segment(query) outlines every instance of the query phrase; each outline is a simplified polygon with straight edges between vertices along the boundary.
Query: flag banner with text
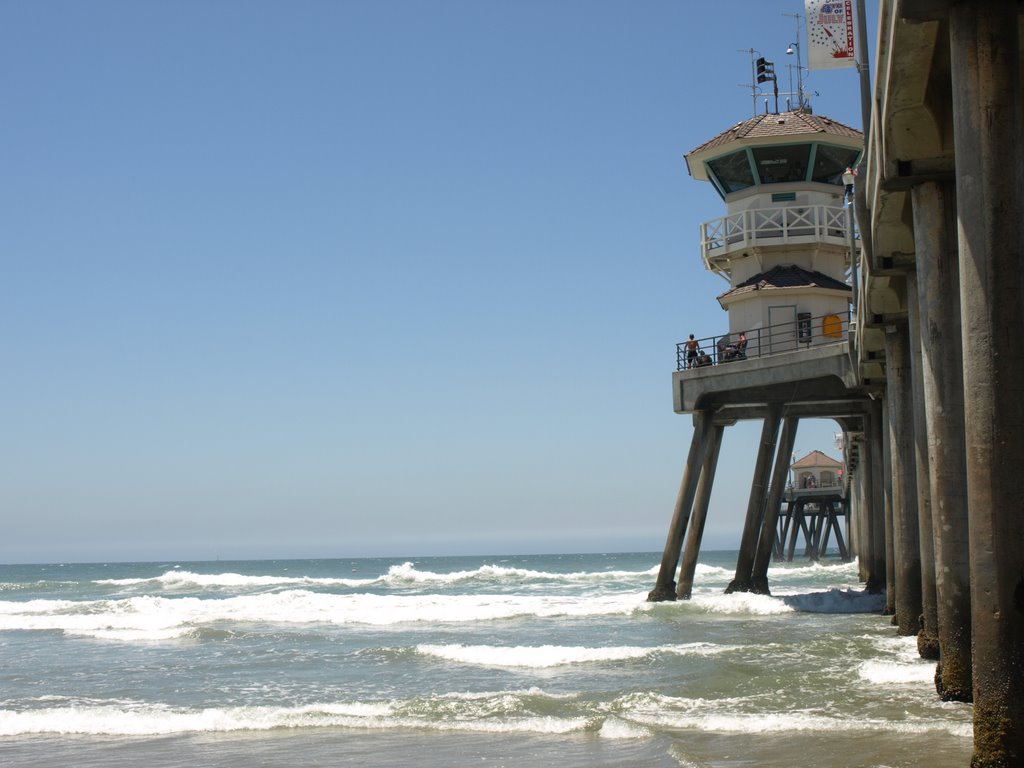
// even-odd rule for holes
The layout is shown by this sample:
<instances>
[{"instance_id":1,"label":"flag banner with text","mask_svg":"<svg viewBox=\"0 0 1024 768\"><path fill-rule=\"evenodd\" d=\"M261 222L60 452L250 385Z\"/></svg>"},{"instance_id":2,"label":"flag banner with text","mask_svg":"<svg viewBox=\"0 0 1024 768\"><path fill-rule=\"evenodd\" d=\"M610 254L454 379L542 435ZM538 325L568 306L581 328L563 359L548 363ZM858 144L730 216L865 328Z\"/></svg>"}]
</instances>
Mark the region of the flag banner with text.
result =
<instances>
[{"instance_id":1,"label":"flag banner with text","mask_svg":"<svg viewBox=\"0 0 1024 768\"><path fill-rule=\"evenodd\" d=\"M832 69L856 66L855 45L855 28L853 0L805 0L808 48L808 70Z\"/></svg>"}]
</instances>

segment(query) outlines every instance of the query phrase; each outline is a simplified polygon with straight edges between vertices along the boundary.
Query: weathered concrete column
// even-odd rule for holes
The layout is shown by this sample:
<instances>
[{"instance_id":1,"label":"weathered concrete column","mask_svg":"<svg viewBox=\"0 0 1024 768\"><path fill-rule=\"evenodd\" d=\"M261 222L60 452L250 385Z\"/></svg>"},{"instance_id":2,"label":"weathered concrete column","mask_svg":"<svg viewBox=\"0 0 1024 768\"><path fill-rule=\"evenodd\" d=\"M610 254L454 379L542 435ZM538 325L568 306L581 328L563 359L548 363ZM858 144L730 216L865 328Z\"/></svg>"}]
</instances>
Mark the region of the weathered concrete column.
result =
<instances>
[{"instance_id":1,"label":"weathered concrete column","mask_svg":"<svg viewBox=\"0 0 1024 768\"><path fill-rule=\"evenodd\" d=\"M711 434L702 470L690 523L686 538L682 563L680 567L677 590L677 598L685 600L690 599L703 534L725 426L715 425Z\"/></svg>"},{"instance_id":2,"label":"weathered concrete column","mask_svg":"<svg viewBox=\"0 0 1024 768\"><path fill-rule=\"evenodd\" d=\"M964 404L955 188L952 183L931 182L916 186L912 191L922 350L922 367L928 440L929 477L935 553L939 656L936 684L939 695L944 700L971 701L971 645L970 580L966 459L965 455L963 411Z\"/></svg>"},{"instance_id":3,"label":"weathered concrete column","mask_svg":"<svg viewBox=\"0 0 1024 768\"><path fill-rule=\"evenodd\" d=\"M857 557L858 567L858 576L861 582L866 582L866 549L864 544L867 533L867 521L864 512L865 506L862 500L864 477L863 467L859 467L858 470L852 472L849 478L849 499L850 505L849 518L854 524L849 543L852 556ZM864 442L859 439L858 444Z\"/></svg>"},{"instance_id":4,"label":"weathered concrete column","mask_svg":"<svg viewBox=\"0 0 1024 768\"><path fill-rule=\"evenodd\" d=\"M864 430L865 436L861 463L864 468L864 479L863 500L866 508L867 530L865 535L867 546L867 557L865 590L874 595L886 589L886 534L883 450L883 429L881 404L874 399L870 412L864 417Z\"/></svg>"},{"instance_id":5,"label":"weathered concrete column","mask_svg":"<svg viewBox=\"0 0 1024 768\"><path fill-rule=\"evenodd\" d=\"M847 527L849 531L848 544L851 556L857 558L859 579L862 583L866 582L868 521L865 512L866 507L863 501L863 486L864 468L862 463L864 455L863 448L863 420L861 419L856 427L851 427L841 424L846 432L854 431L860 433L858 437L847 434L846 445L851 454L855 449L860 458L856 470L846 470L850 473L844 478L848 490L847 501Z\"/></svg>"},{"instance_id":6,"label":"weathered concrete column","mask_svg":"<svg viewBox=\"0 0 1024 768\"><path fill-rule=\"evenodd\" d=\"M852 520L853 516L852 509L853 497L855 493L852 482L845 481L846 492L842 504L846 537L847 559L852 560L856 558L852 546L852 542L859 537L860 532L852 526Z\"/></svg>"},{"instance_id":7,"label":"weathered concrete column","mask_svg":"<svg viewBox=\"0 0 1024 768\"><path fill-rule=\"evenodd\" d=\"M862 438L859 442L860 463L850 485L851 491L851 503L850 516L856 521L857 539L855 553L858 559L858 574L861 582L866 584L869 579L869 571L871 559L871 550L870 505L868 500L869 476L868 450L866 446L866 440ZM861 431L866 431L863 426Z\"/></svg>"},{"instance_id":8,"label":"weathered concrete column","mask_svg":"<svg viewBox=\"0 0 1024 768\"><path fill-rule=\"evenodd\" d=\"M893 512L892 451L890 438L889 411L886 400L886 407L881 409L882 443L882 472L879 476L882 480L884 520L884 540L886 587L886 604L882 614L892 616L895 625L896 578L895 553L895 542Z\"/></svg>"},{"instance_id":9,"label":"weathered concrete column","mask_svg":"<svg viewBox=\"0 0 1024 768\"><path fill-rule=\"evenodd\" d=\"M648 600L654 602L676 599L675 583L672 579L678 564L683 541L687 526L700 472L704 459L712 426L712 415L704 411L694 411L693 416L693 435L672 518L655 587L648 595Z\"/></svg>"},{"instance_id":10,"label":"weathered concrete column","mask_svg":"<svg viewBox=\"0 0 1024 768\"><path fill-rule=\"evenodd\" d=\"M922 580L922 605L921 624L917 639L919 655L923 658L938 660L939 654L936 578L928 458L927 428L925 412L918 283L916 272L907 275L907 297L911 352L912 404L914 465L916 472L915 479Z\"/></svg>"},{"instance_id":11,"label":"weathered concrete column","mask_svg":"<svg viewBox=\"0 0 1024 768\"><path fill-rule=\"evenodd\" d=\"M885 334L887 394L891 456L893 537L895 556L895 623L899 634L916 636L919 630L922 608L920 547L917 516L915 464L913 433L913 396L910 363L910 342L907 322L888 325Z\"/></svg>"},{"instance_id":12,"label":"weathered concrete column","mask_svg":"<svg viewBox=\"0 0 1024 768\"><path fill-rule=\"evenodd\" d=\"M1019 4L1010 0L981 0L951 5L950 40L959 239L967 470L972 584L974 717L974 768L1024 765L1024 522L1019 469L1024 463L1024 356L1020 348L1024 323L1024 163L1021 137L1024 133L1020 61Z\"/></svg>"},{"instance_id":13,"label":"weathered concrete column","mask_svg":"<svg viewBox=\"0 0 1024 768\"><path fill-rule=\"evenodd\" d=\"M854 524L853 530L849 542L851 554L858 559L858 578L862 583L866 581L866 558L863 550L867 527L866 515L863 513L864 505L862 501L864 474L861 467L858 471L852 471L848 478L849 484L849 501L850 505L849 518Z\"/></svg>"},{"instance_id":14,"label":"weathered concrete column","mask_svg":"<svg viewBox=\"0 0 1024 768\"><path fill-rule=\"evenodd\" d=\"M788 417L784 419L766 504L751 577L751 591L761 594L770 594L767 576L767 572L772 560L776 540L779 512L796 438L799 418Z\"/></svg>"},{"instance_id":15,"label":"weathered concrete column","mask_svg":"<svg viewBox=\"0 0 1024 768\"><path fill-rule=\"evenodd\" d=\"M735 577L726 590L726 595L735 591L749 591L752 587L751 578L758 540L764 513L769 474L772 460L775 453L779 430L781 409L777 406L771 406L764 418L758 453L755 465L748 505L738 558Z\"/></svg>"}]
</instances>

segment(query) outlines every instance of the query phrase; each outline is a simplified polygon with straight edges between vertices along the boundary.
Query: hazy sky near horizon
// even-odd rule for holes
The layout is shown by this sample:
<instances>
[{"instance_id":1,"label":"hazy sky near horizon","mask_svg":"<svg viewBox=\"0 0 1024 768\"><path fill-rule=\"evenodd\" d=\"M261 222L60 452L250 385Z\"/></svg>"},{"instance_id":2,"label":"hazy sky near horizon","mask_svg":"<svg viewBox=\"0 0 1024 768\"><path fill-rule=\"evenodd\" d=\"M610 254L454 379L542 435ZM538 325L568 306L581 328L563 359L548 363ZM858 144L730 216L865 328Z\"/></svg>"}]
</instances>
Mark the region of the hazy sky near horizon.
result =
<instances>
[{"instance_id":1,"label":"hazy sky near horizon","mask_svg":"<svg viewBox=\"0 0 1024 768\"><path fill-rule=\"evenodd\" d=\"M50 2L6 3L0 15L1 288L0 562L303 557L662 550L692 430L690 418L672 413L671 384L676 341L724 332L728 319L715 300L726 284L702 269L697 226L725 212L712 187L689 178L682 155L751 113L749 47L774 59L784 91L799 2L763 3L435 0ZM735 547L746 504L759 423L727 429L706 537L707 546ZM845 71L811 73L806 82L815 111L860 128L858 76ZM797 452L834 451L831 422L802 424Z\"/></svg>"}]
</instances>

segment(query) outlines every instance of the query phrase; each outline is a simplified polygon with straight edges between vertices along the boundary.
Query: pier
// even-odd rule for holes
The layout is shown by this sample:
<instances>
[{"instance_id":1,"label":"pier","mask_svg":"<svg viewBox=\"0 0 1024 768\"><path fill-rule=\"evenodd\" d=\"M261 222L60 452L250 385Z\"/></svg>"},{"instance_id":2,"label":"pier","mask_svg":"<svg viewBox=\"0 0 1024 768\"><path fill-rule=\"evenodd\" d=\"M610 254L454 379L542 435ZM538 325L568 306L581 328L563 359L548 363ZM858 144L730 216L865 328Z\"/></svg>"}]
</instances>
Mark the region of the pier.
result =
<instances>
[{"instance_id":1,"label":"pier","mask_svg":"<svg viewBox=\"0 0 1024 768\"><path fill-rule=\"evenodd\" d=\"M974 768L1024 766L1024 521L1013 469L1024 461L1024 357L1019 349L1024 328L1024 80L1024 6L1010 0L881 0L874 93L865 95L867 134L805 110L759 115L736 124L685 155L692 178L710 183L726 204L725 216L700 224L700 262L729 282L718 300L728 315L728 330L680 342L673 377L674 411L692 418L693 433L651 601L689 598L724 432L739 420L757 419L762 425L732 591L770 592L766 569L772 558L792 553L800 536L809 555L843 530L867 591L886 593L886 609L899 635L916 636L921 656L936 659L936 694L946 700L974 701ZM799 423L802 418L833 418L842 428L845 464L839 492L820 496L813 523L808 520L809 497L797 489L785 499L786 477ZM851 202L841 175L845 166L860 167Z\"/></svg>"},{"instance_id":2,"label":"pier","mask_svg":"<svg viewBox=\"0 0 1024 768\"><path fill-rule=\"evenodd\" d=\"M848 534L843 534L847 516L848 499L838 488L790 492L782 509L778 513L777 533L773 553L774 559L790 562L794 559L797 542L803 539L803 556L815 561L826 557L830 543L834 543L840 558L850 560L849 550L846 545Z\"/></svg>"}]
</instances>

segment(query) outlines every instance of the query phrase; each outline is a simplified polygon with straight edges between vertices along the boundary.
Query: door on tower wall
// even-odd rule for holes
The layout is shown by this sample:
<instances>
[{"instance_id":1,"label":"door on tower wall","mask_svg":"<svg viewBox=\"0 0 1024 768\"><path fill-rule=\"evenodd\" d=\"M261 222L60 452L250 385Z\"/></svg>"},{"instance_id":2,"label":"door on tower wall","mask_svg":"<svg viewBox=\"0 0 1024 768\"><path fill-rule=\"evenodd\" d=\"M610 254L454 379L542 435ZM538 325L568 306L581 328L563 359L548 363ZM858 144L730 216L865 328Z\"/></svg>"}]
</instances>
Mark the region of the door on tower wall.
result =
<instances>
[{"instance_id":1,"label":"door on tower wall","mask_svg":"<svg viewBox=\"0 0 1024 768\"><path fill-rule=\"evenodd\" d=\"M769 328L768 333L768 342L769 354L797 349L797 314L795 305L784 305L782 306L769 306L768 311Z\"/></svg>"}]
</instances>

